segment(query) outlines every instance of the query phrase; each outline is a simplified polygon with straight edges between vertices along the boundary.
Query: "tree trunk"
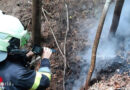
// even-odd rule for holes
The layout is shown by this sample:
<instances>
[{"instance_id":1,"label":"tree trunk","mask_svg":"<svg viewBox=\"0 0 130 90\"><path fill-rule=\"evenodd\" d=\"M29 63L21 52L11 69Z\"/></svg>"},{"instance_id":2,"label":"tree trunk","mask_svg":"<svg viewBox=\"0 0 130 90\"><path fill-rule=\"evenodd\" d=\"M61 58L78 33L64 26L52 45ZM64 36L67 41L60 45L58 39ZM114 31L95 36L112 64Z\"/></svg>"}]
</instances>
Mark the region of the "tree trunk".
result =
<instances>
[{"instance_id":1,"label":"tree trunk","mask_svg":"<svg viewBox=\"0 0 130 90\"><path fill-rule=\"evenodd\" d=\"M91 79L91 77L95 67L96 57L97 50L100 38L104 23L108 9L110 5L111 0L106 0L106 1L103 11L99 24L96 35L93 46L92 51L91 61L91 65L88 73L85 86L85 90L87 90L89 86L89 83Z\"/></svg>"},{"instance_id":2,"label":"tree trunk","mask_svg":"<svg viewBox=\"0 0 130 90\"><path fill-rule=\"evenodd\" d=\"M109 36L115 36L115 32L116 33L118 27L121 14L123 5L124 4L124 0L117 0L116 2L115 11L114 12L112 24L110 29Z\"/></svg>"},{"instance_id":3,"label":"tree trunk","mask_svg":"<svg viewBox=\"0 0 130 90\"><path fill-rule=\"evenodd\" d=\"M35 44L40 45L41 41L41 12L42 0L33 0L33 8L32 6L33 12L33 13L32 17L33 15L32 20L32 34L33 44Z\"/></svg>"}]
</instances>

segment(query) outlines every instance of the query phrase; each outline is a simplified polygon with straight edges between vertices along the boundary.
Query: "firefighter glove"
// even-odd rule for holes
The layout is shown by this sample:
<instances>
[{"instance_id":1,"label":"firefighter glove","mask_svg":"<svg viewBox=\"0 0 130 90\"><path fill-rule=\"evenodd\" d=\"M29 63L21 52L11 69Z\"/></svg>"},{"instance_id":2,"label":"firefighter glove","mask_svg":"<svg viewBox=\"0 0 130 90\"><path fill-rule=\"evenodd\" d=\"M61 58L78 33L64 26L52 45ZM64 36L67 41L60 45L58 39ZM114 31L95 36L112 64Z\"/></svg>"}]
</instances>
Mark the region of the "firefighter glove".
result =
<instances>
[{"instance_id":1,"label":"firefighter glove","mask_svg":"<svg viewBox=\"0 0 130 90\"><path fill-rule=\"evenodd\" d=\"M32 52L36 55L41 55L43 52L43 48L42 47L38 45L34 45L32 49Z\"/></svg>"}]
</instances>

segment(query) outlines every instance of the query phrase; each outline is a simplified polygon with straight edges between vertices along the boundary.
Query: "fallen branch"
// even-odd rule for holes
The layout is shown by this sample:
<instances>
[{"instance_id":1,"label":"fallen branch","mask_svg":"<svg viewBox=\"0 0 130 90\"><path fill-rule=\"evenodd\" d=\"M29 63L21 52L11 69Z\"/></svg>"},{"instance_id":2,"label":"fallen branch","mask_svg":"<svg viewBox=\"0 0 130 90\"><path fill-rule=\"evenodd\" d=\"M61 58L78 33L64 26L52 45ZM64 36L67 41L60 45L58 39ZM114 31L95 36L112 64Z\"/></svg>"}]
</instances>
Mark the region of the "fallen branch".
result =
<instances>
[{"instance_id":1,"label":"fallen branch","mask_svg":"<svg viewBox=\"0 0 130 90\"><path fill-rule=\"evenodd\" d=\"M105 4L101 18L99 24L96 35L93 46L92 51L91 61L91 65L88 73L85 86L85 90L88 90L90 79L91 81L91 77L95 67L96 57L97 50L100 38L104 23L107 12L110 5L111 0L107 0Z\"/></svg>"}]
</instances>

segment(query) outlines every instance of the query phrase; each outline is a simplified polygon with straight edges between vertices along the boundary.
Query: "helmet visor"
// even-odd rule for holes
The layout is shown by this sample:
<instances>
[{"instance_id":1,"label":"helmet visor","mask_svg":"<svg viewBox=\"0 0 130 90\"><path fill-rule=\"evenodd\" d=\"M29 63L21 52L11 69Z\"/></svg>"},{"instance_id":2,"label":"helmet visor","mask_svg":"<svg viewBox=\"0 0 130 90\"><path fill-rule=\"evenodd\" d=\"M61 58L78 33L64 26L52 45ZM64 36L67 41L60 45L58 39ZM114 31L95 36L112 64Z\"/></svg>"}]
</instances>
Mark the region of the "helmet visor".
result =
<instances>
[{"instance_id":1,"label":"helmet visor","mask_svg":"<svg viewBox=\"0 0 130 90\"><path fill-rule=\"evenodd\" d=\"M2 51L0 51L0 62L4 61L6 59L7 55L7 53Z\"/></svg>"}]
</instances>

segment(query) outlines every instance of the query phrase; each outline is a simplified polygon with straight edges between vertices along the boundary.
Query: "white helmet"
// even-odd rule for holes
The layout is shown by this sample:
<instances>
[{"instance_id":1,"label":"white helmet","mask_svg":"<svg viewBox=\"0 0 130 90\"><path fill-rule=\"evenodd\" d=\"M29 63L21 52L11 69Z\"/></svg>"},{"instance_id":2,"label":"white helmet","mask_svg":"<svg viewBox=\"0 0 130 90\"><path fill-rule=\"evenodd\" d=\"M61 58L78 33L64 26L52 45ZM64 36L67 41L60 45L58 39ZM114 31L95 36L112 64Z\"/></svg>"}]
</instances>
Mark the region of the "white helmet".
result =
<instances>
[{"instance_id":1,"label":"white helmet","mask_svg":"<svg viewBox=\"0 0 130 90\"><path fill-rule=\"evenodd\" d=\"M9 40L13 37L14 37L20 40L20 46L24 46L26 44L28 37L29 39L29 33L28 35L27 30L24 30L24 28L20 21L15 17L8 15L6 15L2 14L2 12L0 9L0 62L7 57L7 48L10 44L9 45ZM4 57L1 58L1 56L2 56Z\"/></svg>"}]
</instances>

